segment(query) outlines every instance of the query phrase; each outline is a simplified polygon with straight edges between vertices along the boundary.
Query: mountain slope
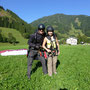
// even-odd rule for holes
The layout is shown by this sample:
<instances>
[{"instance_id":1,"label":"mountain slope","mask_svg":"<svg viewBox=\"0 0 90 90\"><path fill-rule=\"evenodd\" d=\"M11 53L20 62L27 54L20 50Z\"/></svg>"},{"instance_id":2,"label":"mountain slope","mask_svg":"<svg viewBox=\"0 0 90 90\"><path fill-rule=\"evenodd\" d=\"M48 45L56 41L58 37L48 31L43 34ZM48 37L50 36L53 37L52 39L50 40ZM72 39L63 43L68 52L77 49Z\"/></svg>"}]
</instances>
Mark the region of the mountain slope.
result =
<instances>
[{"instance_id":1,"label":"mountain slope","mask_svg":"<svg viewBox=\"0 0 90 90\"><path fill-rule=\"evenodd\" d=\"M56 30L60 33L63 34L67 34L67 36L72 28L72 24L73 26L73 27L75 30L76 31L80 30L82 33L89 37L90 37L90 16L80 15L70 15L60 14L56 14L54 15L53 15L41 18L29 24L33 25L31 26L36 26L40 23L41 23L45 24L46 28L48 25L52 25L55 29Z\"/></svg>"},{"instance_id":2,"label":"mountain slope","mask_svg":"<svg viewBox=\"0 0 90 90\"><path fill-rule=\"evenodd\" d=\"M2 30L1 34L6 37L8 38L8 33L12 33L12 34L16 39L16 41L20 42L17 44L22 45L28 44L27 43L27 39L26 39L23 37L22 36L20 32L15 29L6 28L0 27L0 30Z\"/></svg>"},{"instance_id":3,"label":"mountain slope","mask_svg":"<svg viewBox=\"0 0 90 90\"><path fill-rule=\"evenodd\" d=\"M0 6L0 27L3 27L12 28L16 29L21 32L22 36L24 32L25 33L31 33L34 31L32 29L34 28L30 26L32 25L27 24L24 20L23 20L19 17L13 12L12 11L7 9L6 11L3 7Z\"/></svg>"}]
</instances>

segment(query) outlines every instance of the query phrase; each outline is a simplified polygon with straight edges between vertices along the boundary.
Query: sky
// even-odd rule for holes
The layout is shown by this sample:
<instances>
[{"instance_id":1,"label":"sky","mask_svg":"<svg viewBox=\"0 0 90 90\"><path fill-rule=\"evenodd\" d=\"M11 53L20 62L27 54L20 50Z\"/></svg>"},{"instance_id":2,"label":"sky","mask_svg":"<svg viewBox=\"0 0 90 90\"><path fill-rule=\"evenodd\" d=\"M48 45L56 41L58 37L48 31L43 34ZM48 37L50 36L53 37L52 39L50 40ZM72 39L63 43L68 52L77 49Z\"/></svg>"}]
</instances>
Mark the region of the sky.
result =
<instances>
[{"instance_id":1,"label":"sky","mask_svg":"<svg viewBox=\"0 0 90 90\"><path fill-rule=\"evenodd\" d=\"M8 9L12 11L16 14L22 19L28 23L30 23L36 20L45 16L48 16L53 15L59 13L59 14L74 15L86 15L90 16L90 0L0 0L0 6L2 6L5 8L3 9Z\"/></svg>"}]
</instances>

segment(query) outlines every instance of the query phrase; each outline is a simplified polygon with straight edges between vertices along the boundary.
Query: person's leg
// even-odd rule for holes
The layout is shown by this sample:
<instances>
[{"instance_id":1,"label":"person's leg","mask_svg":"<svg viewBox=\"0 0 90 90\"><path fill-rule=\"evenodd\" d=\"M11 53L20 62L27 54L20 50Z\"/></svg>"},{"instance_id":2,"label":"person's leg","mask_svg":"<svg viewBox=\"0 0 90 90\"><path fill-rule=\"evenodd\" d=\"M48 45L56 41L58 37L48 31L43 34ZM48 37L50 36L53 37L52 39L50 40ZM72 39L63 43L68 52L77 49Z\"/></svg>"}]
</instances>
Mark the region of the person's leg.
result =
<instances>
[{"instance_id":1,"label":"person's leg","mask_svg":"<svg viewBox=\"0 0 90 90\"><path fill-rule=\"evenodd\" d=\"M48 75L51 76L52 76L52 57L48 57L47 66L48 64Z\"/></svg>"},{"instance_id":2,"label":"person's leg","mask_svg":"<svg viewBox=\"0 0 90 90\"><path fill-rule=\"evenodd\" d=\"M30 78L31 70L34 57L35 54L33 50L32 50L29 52L27 66L28 64L27 68L27 72L28 78Z\"/></svg>"},{"instance_id":3,"label":"person's leg","mask_svg":"<svg viewBox=\"0 0 90 90\"><path fill-rule=\"evenodd\" d=\"M39 60L41 61L43 73L46 74L47 74L47 72L46 61L44 57L42 56L38 56Z\"/></svg>"},{"instance_id":4,"label":"person's leg","mask_svg":"<svg viewBox=\"0 0 90 90\"><path fill-rule=\"evenodd\" d=\"M54 74L57 74L56 69L57 57L58 56L53 56L53 70Z\"/></svg>"},{"instance_id":5,"label":"person's leg","mask_svg":"<svg viewBox=\"0 0 90 90\"><path fill-rule=\"evenodd\" d=\"M30 77L31 71L33 60L33 58L29 57L28 56L28 60L27 73L29 79Z\"/></svg>"}]
</instances>

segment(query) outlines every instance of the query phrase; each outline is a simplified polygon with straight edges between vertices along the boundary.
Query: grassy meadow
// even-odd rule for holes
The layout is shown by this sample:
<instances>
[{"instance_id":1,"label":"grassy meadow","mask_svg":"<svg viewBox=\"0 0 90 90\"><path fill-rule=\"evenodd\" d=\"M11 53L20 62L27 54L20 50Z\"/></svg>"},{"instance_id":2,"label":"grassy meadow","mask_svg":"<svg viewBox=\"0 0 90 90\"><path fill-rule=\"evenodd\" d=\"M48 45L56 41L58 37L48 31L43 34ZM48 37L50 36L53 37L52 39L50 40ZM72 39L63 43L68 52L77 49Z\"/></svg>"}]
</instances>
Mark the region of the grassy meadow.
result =
<instances>
[{"instance_id":1,"label":"grassy meadow","mask_svg":"<svg viewBox=\"0 0 90 90\"><path fill-rule=\"evenodd\" d=\"M52 74L54 75L51 77L50 77L47 75L43 75L42 71L42 67L40 61L38 60L34 60L32 68L32 73L31 78L32 79L28 80L27 75L27 59L26 55L14 56L0 56L0 90L90 90L90 46L88 45L79 45L75 46L61 45L60 48L61 53L58 57L57 68L57 75ZM0 50L13 49L19 49L26 48L27 50L28 46L26 45L21 45L19 46L0 46Z\"/></svg>"},{"instance_id":2,"label":"grassy meadow","mask_svg":"<svg viewBox=\"0 0 90 90\"><path fill-rule=\"evenodd\" d=\"M15 40L19 42L19 45L25 45L27 43L27 39L26 39L22 36L20 32L15 29L8 28L0 27L0 31L1 30L3 31L1 32L3 36L8 37L8 33L12 33L12 35L17 39ZM0 46L6 46L7 45L12 46L14 44L4 43L0 43Z\"/></svg>"}]
</instances>

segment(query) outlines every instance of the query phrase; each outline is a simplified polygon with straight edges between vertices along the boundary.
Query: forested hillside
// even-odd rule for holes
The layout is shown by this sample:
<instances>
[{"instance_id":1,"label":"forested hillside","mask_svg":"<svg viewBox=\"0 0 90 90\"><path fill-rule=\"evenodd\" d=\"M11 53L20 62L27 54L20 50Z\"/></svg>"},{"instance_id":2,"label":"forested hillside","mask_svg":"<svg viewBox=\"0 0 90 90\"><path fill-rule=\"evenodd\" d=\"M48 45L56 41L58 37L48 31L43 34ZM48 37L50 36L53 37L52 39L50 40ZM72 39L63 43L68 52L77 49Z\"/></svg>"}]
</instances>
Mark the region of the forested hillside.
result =
<instances>
[{"instance_id":1,"label":"forested hillside","mask_svg":"<svg viewBox=\"0 0 90 90\"><path fill-rule=\"evenodd\" d=\"M26 39L22 36L20 32L15 29L6 28L2 27L0 27L0 42L2 42L4 46L6 44L7 45L6 43L11 43L9 45L12 44L16 45L19 44L19 45L23 45L27 44L27 39Z\"/></svg>"},{"instance_id":2,"label":"forested hillside","mask_svg":"<svg viewBox=\"0 0 90 90\"><path fill-rule=\"evenodd\" d=\"M1 5L0 7L0 27L11 28L18 30L24 38L28 39L30 34L32 34L36 30L38 25L41 23L45 24L46 28L48 25L52 25L54 28L58 38L61 42L62 44L62 42L65 43L67 38L72 37L76 37L78 39L79 43L83 41L83 42L90 43L90 16L82 15L73 15L57 14L53 15L44 17L37 20L29 24L16 15L15 13L10 10L7 9L6 11ZM2 37L1 32L0 33L0 37ZM1 43L3 41L1 40L0 40Z\"/></svg>"},{"instance_id":3,"label":"forested hillside","mask_svg":"<svg viewBox=\"0 0 90 90\"><path fill-rule=\"evenodd\" d=\"M30 26L32 25L30 25L19 17L13 12L12 11L7 9L6 11L1 5L0 7L0 27L13 28L21 32L22 36L24 36L26 38L25 36L33 32L34 28L32 27Z\"/></svg>"},{"instance_id":4,"label":"forested hillside","mask_svg":"<svg viewBox=\"0 0 90 90\"><path fill-rule=\"evenodd\" d=\"M64 34L67 36L67 35L71 36L75 36L78 32L79 33L86 35L88 37L90 37L90 16L82 15L70 15L60 14L57 14L53 15L41 18L31 23L31 25L36 26L40 23L44 23L46 26L51 25L55 28L55 31L56 29L59 33L63 34L61 36Z\"/></svg>"}]
</instances>

